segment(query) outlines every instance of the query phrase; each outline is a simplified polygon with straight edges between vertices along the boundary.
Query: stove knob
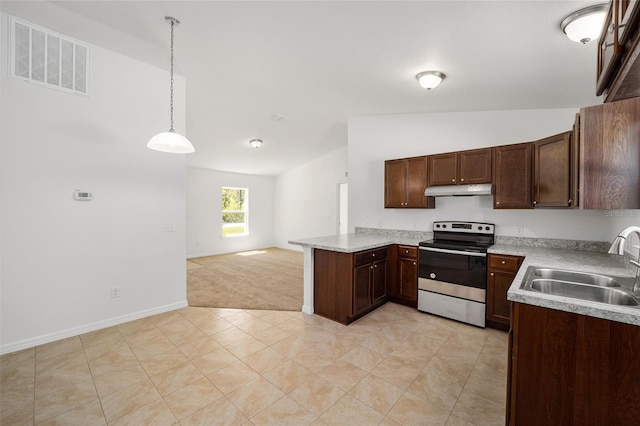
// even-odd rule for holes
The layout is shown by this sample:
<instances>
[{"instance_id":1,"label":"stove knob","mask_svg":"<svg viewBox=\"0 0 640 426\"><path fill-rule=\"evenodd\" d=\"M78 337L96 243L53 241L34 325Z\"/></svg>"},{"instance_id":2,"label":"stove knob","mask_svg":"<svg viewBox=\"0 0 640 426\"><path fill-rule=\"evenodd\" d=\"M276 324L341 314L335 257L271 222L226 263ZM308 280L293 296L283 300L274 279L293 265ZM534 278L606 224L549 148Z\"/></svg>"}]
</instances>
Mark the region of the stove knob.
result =
<instances>
[{"instance_id":1,"label":"stove knob","mask_svg":"<svg viewBox=\"0 0 640 426\"><path fill-rule=\"evenodd\" d=\"M445 228L448 226L445 224L443 224L442 227Z\"/></svg>"},{"instance_id":2,"label":"stove knob","mask_svg":"<svg viewBox=\"0 0 640 426\"><path fill-rule=\"evenodd\" d=\"M440 224L436 224L436 228L440 228Z\"/></svg>"},{"instance_id":3,"label":"stove knob","mask_svg":"<svg viewBox=\"0 0 640 426\"><path fill-rule=\"evenodd\" d=\"M482 226L478 226L478 230L482 230Z\"/></svg>"},{"instance_id":4,"label":"stove knob","mask_svg":"<svg viewBox=\"0 0 640 426\"><path fill-rule=\"evenodd\" d=\"M434 273L430 273L430 277L431 279L435 279L436 278L436 274Z\"/></svg>"},{"instance_id":5,"label":"stove knob","mask_svg":"<svg viewBox=\"0 0 640 426\"><path fill-rule=\"evenodd\" d=\"M489 225L488 227L487 225L485 228L486 231L489 231L490 229Z\"/></svg>"}]
</instances>

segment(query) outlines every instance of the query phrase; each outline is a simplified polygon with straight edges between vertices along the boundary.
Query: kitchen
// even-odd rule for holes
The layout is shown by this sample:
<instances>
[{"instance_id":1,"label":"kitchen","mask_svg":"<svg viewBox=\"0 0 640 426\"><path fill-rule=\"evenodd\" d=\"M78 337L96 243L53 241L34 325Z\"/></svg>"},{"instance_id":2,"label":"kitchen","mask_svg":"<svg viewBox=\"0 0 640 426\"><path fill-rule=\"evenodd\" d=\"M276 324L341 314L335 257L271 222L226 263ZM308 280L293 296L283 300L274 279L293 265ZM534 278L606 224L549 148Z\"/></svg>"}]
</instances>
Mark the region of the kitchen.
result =
<instances>
[{"instance_id":1,"label":"kitchen","mask_svg":"<svg viewBox=\"0 0 640 426\"><path fill-rule=\"evenodd\" d=\"M159 203L140 203L141 198L154 190L137 191L138 186L128 184L114 189L97 179L101 189L91 203L85 204L82 211L66 207L52 210L55 221L66 226L47 227L49 217L38 216L37 228L25 220L16 228L29 230L27 244L21 241L25 234L3 233L3 242L13 250L3 250L3 291L10 290L12 306L3 305L3 327L11 326L4 335L10 344L58 332L103 324L98 322L124 317L160 307L174 310L183 299L180 284L184 254L185 216L182 204L185 194L180 184L196 169L168 159L156 160L152 168L138 154L117 146L131 161L124 166L121 161L123 155L110 156L109 131L113 124L99 120L99 125L76 128L77 133L97 128L100 135L93 150L79 151L85 148L74 133L55 138L58 143L70 138L76 145L57 152L43 142L38 147L45 154L58 159L57 166L71 170L83 164L88 175L97 177L88 167L92 166L117 182L148 183L148 176L133 173L133 169L156 171L154 185L171 188L171 196ZM501 211L492 209L491 197L445 198L437 200L437 209L420 211L384 209L384 160L530 141L569 130L578 107L597 104L599 100L589 92L590 103L570 99L562 108L538 109L546 106L532 102L527 109L481 111L477 104L468 104L467 109L474 112L450 112L384 115L352 115L348 121L348 144L281 176L262 179L281 203L290 189L299 195L297 209L278 208L275 243L288 248L287 240L334 233L335 204L335 184L348 181L350 186L350 226L430 232L434 220L463 220L496 223L496 235L610 242L619 230L638 222L638 210L551 210ZM25 195L40 193L43 183L51 184L44 193L48 203L51 193L64 193L69 185L77 183L50 167L48 158L38 158L38 165L47 172L35 179L27 173L31 163L23 159L12 171L11 177L20 176L20 185L11 186L10 194L32 213L46 210L39 204L40 198ZM131 74L158 84L147 88L150 97L142 106L161 116L164 110L163 97L154 93L165 90L165 73L151 71L135 61L126 61L115 55L107 58L126 63ZM101 207L107 195L121 204L138 206L157 205L156 210L145 210L137 223L111 228L100 223L113 223ZM117 305L97 291L89 292L82 277L89 277L107 287L115 279L123 283L123 302ZM64 242L73 255L86 256L88 236L101 241L101 248L90 246L99 256L87 262L77 263L62 255L57 242ZM127 129L127 147L148 137L146 129L128 121L125 113L118 122ZM44 252L53 260L44 268L31 268L33 246ZM444 89L455 81L451 75L443 86L428 94L431 100L444 103L448 95ZM155 235L155 225L174 221L179 225L176 233ZM10 100L20 100L22 95L14 83L3 81L3 98L8 92ZM139 252L155 252L157 246L164 248L162 263L140 258ZM527 78L523 84L542 87L549 81ZM16 117L7 104L3 103L3 119ZM128 113L122 101L128 94L120 92L122 97L112 103ZM553 21L552 34L565 42L564 37ZM11 205L12 218L18 220L24 213ZM50 141L46 134L34 133L32 140ZM409 75L408 90L418 89L413 75ZM113 236L121 236L131 248L123 248L122 240L113 241ZM127 299L131 294L143 294L142 301ZM13 148L5 158L14 159L19 148ZM69 305L81 311L75 317L69 314ZM145 288L128 283L129 279L145 283ZM108 161L114 172L108 173L102 161ZM29 290L42 296L36 300L29 298ZM32 283L51 283L56 285L42 285L33 290ZM117 257L118 249L133 260ZM566 49L592 48L575 44ZM21 141L22 134L16 131L11 134ZM121 268L111 268L113 262L121 263ZM182 111L178 122L186 122ZM48 128L56 128L56 123L47 123ZM178 89L184 85L184 80L178 80ZM319 183L318 175L328 179ZM25 144L23 150L28 151L32 146ZM318 186L329 191L314 191ZM85 122L95 124L89 116ZM120 178L125 171L129 179ZM79 228L72 219L81 221ZM477 100L490 97L477 95ZM149 270L155 271L149 279Z\"/></svg>"}]
</instances>

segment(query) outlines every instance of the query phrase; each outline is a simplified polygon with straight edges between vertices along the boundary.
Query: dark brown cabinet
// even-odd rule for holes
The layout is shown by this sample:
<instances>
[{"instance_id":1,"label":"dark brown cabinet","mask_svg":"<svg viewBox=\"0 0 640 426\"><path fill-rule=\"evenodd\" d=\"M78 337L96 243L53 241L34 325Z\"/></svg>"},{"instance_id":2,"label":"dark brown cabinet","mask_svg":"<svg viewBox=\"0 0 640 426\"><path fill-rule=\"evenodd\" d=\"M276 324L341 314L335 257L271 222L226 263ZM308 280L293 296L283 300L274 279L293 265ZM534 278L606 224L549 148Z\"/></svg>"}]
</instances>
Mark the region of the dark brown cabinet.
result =
<instances>
[{"instance_id":1,"label":"dark brown cabinet","mask_svg":"<svg viewBox=\"0 0 640 426\"><path fill-rule=\"evenodd\" d=\"M597 78L596 91L597 95L605 94L605 102L611 102L640 96L640 0L612 0L609 5L604 26L598 43L597 66Z\"/></svg>"},{"instance_id":2,"label":"dark brown cabinet","mask_svg":"<svg viewBox=\"0 0 640 426\"><path fill-rule=\"evenodd\" d=\"M507 299L507 292L513 281L524 258L519 256L488 254L487 281L487 301L486 314L487 326L504 330L508 330L510 323L510 303Z\"/></svg>"},{"instance_id":3,"label":"dark brown cabinet","mask_svg":"<svg viewBox=\"0 0 640 426\"><path fill-rule=\"evenodd\" d=\"M576 205L576 194L572 193L574 187L573 183L577 178L577 170L574 169L575 165L572 159L577 153L573 142L573 135L571 131L536 141L533 145L534 149L534 197L533 204L537 207L568 207Z\"/></svg>"},{"instance_id":4,"label":"dark brown cabinet","mask_svg":"<svg viewBox=\"0 0 640 426\"><path fill-rule=\"evenodd\" d=\"M413 307L417 307L418 254L418 248L414 246L398 245L393 248L394 253L395 273L392 279L389 296L391 301Z\"/></svg>"},{"instance_id":5,"label":"dark brown cabinet","mask_svg":"<svg viewBox=\"0 0 640 426\"><path fill-rule=\"evenodd\" d=\"M532 163L533 143L522 143L520 144L509 145L494 147L493 152L494 209L524 209L533 208L532 191Z\"/></svg>"},{"instance_id":6,"label":"dark brown cabinet","mask_svg":"<svg viewBox=\"0 0 640 426\"><path fill-rule=\"evenodd\" d=\"M640 327L588 316L514 302L512 324L509 339L507 413L507 425L527 426L564 425L637 425L640 418L640 392L637 369L640 364Z\"/></svg>"},{"instance_id":7,"label":"dark brown cabinet","mask_svg":"<svg viewBox=\"0 0 640 426\"><path fill-rule=\"evenodd\" d=\"M432 155L428 156L429 186L457 185L458 184L472 184L491 183L492 179L492 157L490 148L479 149L448 153Z\"/></svg>"},{"instance_id":8,"label":"dark brown cabinet","mask_svg":"<svg viewBox=\"0 0 640 426\"><path fill-rule=\"evenodd\" d=\"M435 201L433 197L426 197L424 193L427 183L427 156L409 158L385 161L385 208L435 208Z\"/></svg>"},{"instance_id":9,"label":"dark brown cabinet","mask_svg":"<svg viewBox=\"0 0 640 426\"><path fill-rule=\"evenodd\" d=\"M580 159L579 195L581 208L606 210L625 209L640 209L640 98L634 98L580 109L579 151Z\"/></svg>"},{"instance_id":10,"label":"dark brown cabinet","mask_svg":"<svg viewBox=\"0 0 640 426\"><path fill-rule=\"evenodd\" d=\"M387 266L388 258L388 247L353 253L347 253L316 249L314 253L314 310L317 314L344 324L348 324L386 302L389 270Z\"/></svg>"}]
</instances>

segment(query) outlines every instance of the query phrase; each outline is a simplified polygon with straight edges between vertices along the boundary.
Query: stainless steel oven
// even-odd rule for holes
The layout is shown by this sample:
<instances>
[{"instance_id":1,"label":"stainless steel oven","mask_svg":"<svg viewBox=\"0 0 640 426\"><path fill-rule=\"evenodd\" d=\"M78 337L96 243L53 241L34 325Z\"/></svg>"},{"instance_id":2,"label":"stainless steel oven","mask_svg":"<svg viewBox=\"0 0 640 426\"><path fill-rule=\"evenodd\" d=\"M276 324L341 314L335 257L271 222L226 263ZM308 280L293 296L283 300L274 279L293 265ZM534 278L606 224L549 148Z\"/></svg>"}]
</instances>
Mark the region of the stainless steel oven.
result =
<instances>
[{"instance_id":1,"label":"stainless steel oven","mask_svg":"<svg viewBox=\"0 0 640 426\"><path fill-rule=\"evenodd\" d=\"M418 310L453 319L481 327L485 327L487 273L487 250L494 242L494 224L470 222L441 222L434 222L434 240L420 242L418 292Z\"/></svg>"}]
</instances>

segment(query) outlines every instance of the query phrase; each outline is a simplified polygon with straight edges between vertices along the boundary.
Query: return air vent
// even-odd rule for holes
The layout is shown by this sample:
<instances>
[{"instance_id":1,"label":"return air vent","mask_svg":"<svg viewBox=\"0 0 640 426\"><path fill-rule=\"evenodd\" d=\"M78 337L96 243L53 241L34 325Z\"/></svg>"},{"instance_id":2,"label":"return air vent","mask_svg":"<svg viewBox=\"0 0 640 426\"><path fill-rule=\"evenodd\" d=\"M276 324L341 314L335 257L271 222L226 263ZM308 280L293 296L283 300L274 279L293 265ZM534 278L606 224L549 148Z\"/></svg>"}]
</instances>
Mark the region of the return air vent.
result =
<instances>
[{"instance_id":1,"label":"return air vent","mask_svg":"<svg viewBox=\"0 0 640 426\"><path fill-rule=\"evenodd\" d=\"M88 95L89 69L88 63L90 46L36 25L10 17L11 34L10 41L10 54L11 76L64 91Z\"/></svg>"}]
</instances>

